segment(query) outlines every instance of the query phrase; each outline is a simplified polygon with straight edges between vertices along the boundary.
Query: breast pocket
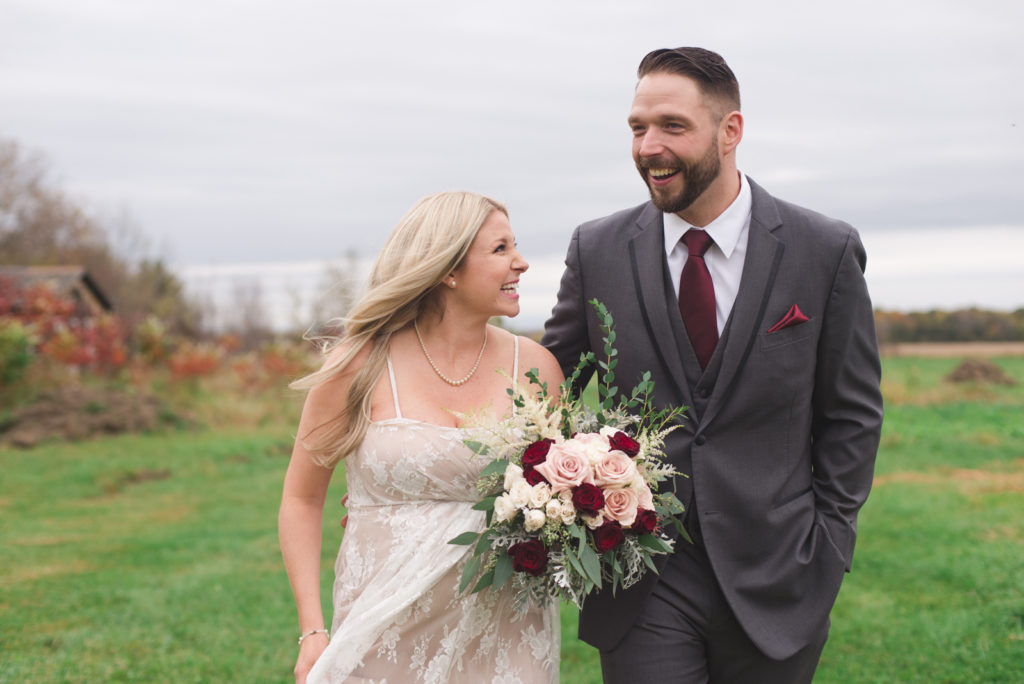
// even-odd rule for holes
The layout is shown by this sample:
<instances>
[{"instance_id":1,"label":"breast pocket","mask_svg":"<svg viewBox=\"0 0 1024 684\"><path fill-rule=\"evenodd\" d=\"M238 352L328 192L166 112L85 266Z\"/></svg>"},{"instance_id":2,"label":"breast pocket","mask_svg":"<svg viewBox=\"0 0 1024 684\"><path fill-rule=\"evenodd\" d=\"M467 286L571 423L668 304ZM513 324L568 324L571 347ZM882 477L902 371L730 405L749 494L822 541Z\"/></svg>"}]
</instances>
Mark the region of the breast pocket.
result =
<instances>
[{"instance_id":1,"label":"breast pocket","mask_svg":"<svg viewBox=\"0 0 1024 684\"><path fill-rule=\"evenodd\" d=\"M805 322L770 333L765 332L760 335L760 348L765 351L795 344L806 340L815 338L818 328L818 319L812 318Z\"/></svg>"}]
</instances>

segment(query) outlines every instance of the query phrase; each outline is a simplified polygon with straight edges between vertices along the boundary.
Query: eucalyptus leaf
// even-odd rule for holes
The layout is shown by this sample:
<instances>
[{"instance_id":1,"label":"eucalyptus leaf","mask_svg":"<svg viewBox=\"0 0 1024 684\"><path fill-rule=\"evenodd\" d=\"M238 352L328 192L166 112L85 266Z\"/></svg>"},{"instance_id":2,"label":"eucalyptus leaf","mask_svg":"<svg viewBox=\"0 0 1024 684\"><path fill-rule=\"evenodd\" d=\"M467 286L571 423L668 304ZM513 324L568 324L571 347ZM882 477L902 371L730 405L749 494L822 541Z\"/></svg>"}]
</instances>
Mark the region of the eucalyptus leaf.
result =
<instances>
[{"instance_id":1,"label":"eucalyptus leaf","mask_svg":"<svg viewBox=\"0 0 1024 684\"><path fill-rule=\"evenodd\" d=\"M497 497L495 496L490 496L481 500L472 506L472 510L489 511L487 512L493 511L494 507L494 503Z\"/></svg>"},{"instance_id":2,"label":"eucalyptus leaf","mask_svg":"<svg viewBox=\"0 0 1024 684\"><path fill-rule=\"evenodd\" d=\"M513 573L513 564L511 556L506 552L499 551L497 561L494 570L494 578L493 585L495 589L501 588Z\"/></svg>"},{"instance_id":3,"label":"eucalyptus leaf","mask_svg":"<svg viewBox=\"0 0 1024 684\"><path fill-rule=\"evenodd\" d=\"M484 477L497 474L503 474L507 468L509 463L507 459L496 459L486 466L480 473L479 477Z\"/></svg>"},{"instance_id":4,"label":"eucalyptus leaf","mask_svg":"<svg viewBox=\"0 0 1024 684\"><path fill-rule=\"evenodd\" d=\"M449 544L458 545L469 545L475 542L480 535L474 532L464 532L448 542Z\"/></svg>"},{"instance_id":5,"label":"eucalyptus leaf","mask_svg":"<svg viewBox=\"0 0 1024 684\"><path fill-rule=\"evenodd\" d=\"M581 550L580 559L587 577L600 589L602 583L599 557L592 547L588 544L584 544Z\"/></svg>"},{"instance_id":6,"label":"eucalyptus leaf","mask_svg":"<svg viewBox=\"0 0 1024 684\"><path fill-rule=\"evenodd\" d=\"M471 593L476 593L492 585L495 573L493 569L483 574L473 589Z\"/></svg>"},{"instance_id":7,"label":"eucalyptus leaf","mask_svg":"<svg viewBox=\"0 0 1024 684\"><path fill-rule=\"evenodd\" d=\"M645 534L638 537L638 542L644 547L660 553L667 553L671 551L671 547L663 540L652 534Z\"/></svg>"},{"instance_id":8,"label":"eucalyptus leaf","mask_svg":"<svg viewBox=\"0 0 1024 684\"><path fill-rule=\"evenodd\" d=\"M459 590L460 593L464 591L474 577L480 566L480 557L476 556L472 556L467 562L462 572Z\"/></svg>"}]
</instances>

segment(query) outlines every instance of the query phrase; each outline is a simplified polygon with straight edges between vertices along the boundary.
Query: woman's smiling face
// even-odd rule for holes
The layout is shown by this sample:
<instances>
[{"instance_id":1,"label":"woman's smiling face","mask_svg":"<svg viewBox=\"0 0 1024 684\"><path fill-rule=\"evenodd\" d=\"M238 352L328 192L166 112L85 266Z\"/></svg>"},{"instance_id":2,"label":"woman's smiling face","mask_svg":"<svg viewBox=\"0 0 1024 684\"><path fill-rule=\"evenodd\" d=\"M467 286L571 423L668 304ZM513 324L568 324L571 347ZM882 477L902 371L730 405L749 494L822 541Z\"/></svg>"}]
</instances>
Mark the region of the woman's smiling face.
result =
<instances>
[{"instance_id":1,"label":"woman's smiling face","mask_svg":"<svg viewBox=\"0 0 1024 684\"><path fill-rule=\"evenodd\" d=\"M453 273L456 286L448 291L447 306L465 307L469 311L487 316L516 316L520 311L518 289L520 275L528 269L529 265L518 251L508 217L500 211L495 210L491 213L478 232L463 262Z\"/></svg>"}]
</instances>

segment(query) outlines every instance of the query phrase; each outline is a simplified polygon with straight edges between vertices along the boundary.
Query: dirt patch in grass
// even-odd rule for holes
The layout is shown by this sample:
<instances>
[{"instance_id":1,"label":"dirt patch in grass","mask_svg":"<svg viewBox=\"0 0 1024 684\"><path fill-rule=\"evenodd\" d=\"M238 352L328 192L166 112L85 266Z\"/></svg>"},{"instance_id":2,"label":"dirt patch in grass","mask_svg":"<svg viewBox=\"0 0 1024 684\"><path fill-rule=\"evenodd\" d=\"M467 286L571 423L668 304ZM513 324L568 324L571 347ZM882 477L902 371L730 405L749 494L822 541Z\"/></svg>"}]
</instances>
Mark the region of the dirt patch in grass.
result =
<instances>
[{"instance_id":1,"label":"dirt patch in grass","mask_svg":"<svg viewBox=\"0 0 1024 684\"><path fill-rule=\"evenodd\" d=\"M877 486L892 483L909 483L957 486L961 491L973 493L1024 493L1024 459L1014 462L1014 471L998 471L974 469L940 468L933 471L921 472L899 472L876 476L874 482Z\"/></svg>"},{"instance_id":2,"label":"dirt patch in grass","mask_svg":"<svg viewBox=\"0 0 1024 684\"><path fill-rule=\"evenodd\" d=\"M119 493L128 487L138 485L145 482L165 480L171 476L171 471L167 469L160 469L156 470L148 469L140 469L126 472L121 474L113 480L105 483L103 486L105 493L110 495Z\"/></svg>"},{"instance_id":3,"label":"dirt patch in grass","mask_svg":"<svg viewBox=\"0 0 1024 684\"><path fill-rule=\"evenodd\" d=\"M82 539L78 536L64 535L62 536L43 536L19 538L15 538L9 541L12 545L29 547L42 546L54 546L72 542L76 542Z\"/></svg>"},{"instance_id":4,"label":"dirt patch in grass","mask_svg":"<svg viewBox=\"0 0 1024 684\"><path fill-rule=\"evenodd\" d=\"M57 576L78 574L92 570L95 566L84 560L74 560L69 562L32 566L22 566L14 568L12 572L5 577L5 581L12 584L37 580Z\"/></svg>"},{"instance_id":5,"label":"dirt patch in grass","mask_svg":"<svg viewBox=\"0 0 1024 684\"><path fill-rule=\"evenodd\" d=\"M1005 373L1001 367L990 361L983 359L977 359L969 358L960 363L953 371L946 376L945 380L954 383L964 383L995 384L1007 386L1016 386L1016 381Z\"/></svg>"},{"instance_id":6,"label":"dirt patch in grass","mask_svg":"<svg viewBox=\"0 0 1024 684\"><path fill-rule=\"evenodd\" d=\"M139 391L94 388L82 386L64 386L41 394L33 403L13 411L0 434L0 443L22 448L29 448L48 440L76 441L96 435L151 431L165 424L180 424L181 420L157 396Z\"/></svg>"}]
</instances>

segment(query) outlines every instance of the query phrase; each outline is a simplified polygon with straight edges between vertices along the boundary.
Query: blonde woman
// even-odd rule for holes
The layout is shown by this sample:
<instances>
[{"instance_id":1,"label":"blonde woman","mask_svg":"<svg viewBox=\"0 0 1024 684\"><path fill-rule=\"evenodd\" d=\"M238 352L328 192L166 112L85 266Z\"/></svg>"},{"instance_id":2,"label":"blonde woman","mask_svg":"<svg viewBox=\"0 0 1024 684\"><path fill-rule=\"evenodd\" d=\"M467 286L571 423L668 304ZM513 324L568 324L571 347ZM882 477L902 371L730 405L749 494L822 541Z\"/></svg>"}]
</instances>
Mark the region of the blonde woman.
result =
<instances>
[{"instance_id":1,"label":"blonde woman","mask_svg":"<svg viewBox=\"0 0 1024 684\"><path fill-rule=\"evenodd\" d=\"M506 591L458 595L459 576L468 548L446 543L463 531L483 528L483 515L470 507L476 498L475 479L487 460L473 455L463 442L471 428L461 422L469 414L477 425L501 421L514 410L507 389L526 382L524 372L537 367L541 379L555 387L563 378L555 359L538 344L487 324L492 316L518 315L518 282L529 266L517 250L505 207L485 197L461 191L428 196L413 206L390 235L371 273L369 288L345 321L345 333L320 370L294 384L309 390L284 485L279 520L281 549L298 608L300 646L295 671L296 683L351 682L557 682L559 638L557 609L532 609L518 619ZM319 567L323 506L333 468L343 461L347 473L349 519L335 569L333 624L328 634L321 609Z\"/></svg>"}]
</instances>

